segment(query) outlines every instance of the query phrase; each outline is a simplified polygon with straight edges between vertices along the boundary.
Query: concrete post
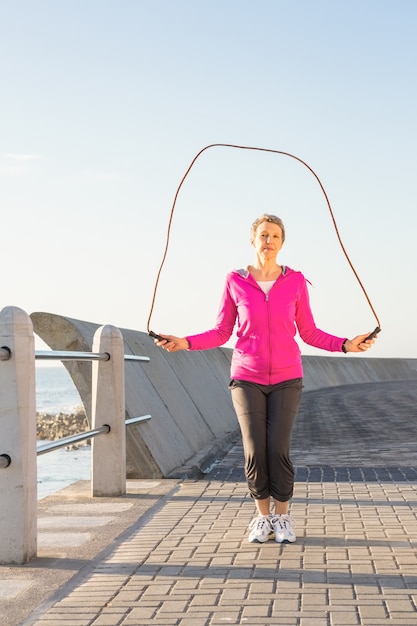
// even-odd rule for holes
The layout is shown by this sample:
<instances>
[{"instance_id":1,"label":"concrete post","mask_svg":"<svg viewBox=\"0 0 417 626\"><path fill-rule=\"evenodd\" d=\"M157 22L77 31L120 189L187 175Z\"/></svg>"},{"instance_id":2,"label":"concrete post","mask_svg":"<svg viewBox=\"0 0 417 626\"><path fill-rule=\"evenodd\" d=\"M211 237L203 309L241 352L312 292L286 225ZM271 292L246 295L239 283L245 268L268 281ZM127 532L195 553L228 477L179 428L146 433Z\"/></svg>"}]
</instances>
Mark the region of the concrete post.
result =
<instances>
[{"instance_id":1,"label":"concrete post","mask_svg":"<svg viewBox=\"0 0 417 626\"><path fill-rule=\"evenodd\" d=\"M92 429L108 424L111 429L110 434L100 435L92 439L91 488L92 496L101 496L114 497L126 494L126 442L125 409L124 354L124 344L122 335L119 329L110 325L99 327L94 335L93 352L109 354L111 358L107 361L94 361L92 368Z\"/></svg>"},{"instance_id":2,"label":"concrete post","mask_svg":"<svg viewBox=\"0 0 417 626\"><path fill-rule=\"evenodd\" d=\"M11 350L11 358L0 362L0 454L8 455L12 461L9 466L0 470L0 562L6 564L24 564L36 555L37 545L37 463L36 440L36 398L34 337L31 319L24 311L16 307L9 306L0 310L0 346Z\"/></svg>"}]
</instances>

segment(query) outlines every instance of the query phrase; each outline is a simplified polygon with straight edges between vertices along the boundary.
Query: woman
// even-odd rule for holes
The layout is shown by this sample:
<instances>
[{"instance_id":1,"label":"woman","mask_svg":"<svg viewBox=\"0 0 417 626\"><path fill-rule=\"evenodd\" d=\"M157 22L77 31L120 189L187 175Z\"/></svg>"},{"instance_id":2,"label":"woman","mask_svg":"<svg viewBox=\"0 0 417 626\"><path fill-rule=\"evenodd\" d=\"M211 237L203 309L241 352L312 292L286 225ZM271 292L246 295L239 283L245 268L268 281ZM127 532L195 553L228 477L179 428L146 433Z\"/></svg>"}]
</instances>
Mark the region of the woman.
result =
<instances>
[{"instance_id":1,"label":"woman","mask_svg":"<svg viewBox=\"0 0 417 626\"><path fill-rule=\"evenodd\" d=\"M216 322L214 328L200 334L180 338L172 335L161 335L164 340L154 340L158 346L170 352L182 350L203 350L219 347L228 341L237 322L237 339L231 362L231 395L241 430L245 460L245 473L250 493L256 504L257 516L250 525L249 542L266 542L274 533L276 542L294 542L296 538L288 512L294 486L294 469L289 456L291 433L301 396L303 375L301 353L295 339L296 329L306 344L332 352L366 352L375 341L366 339L368 332L350 340L329 334L316 327L310 306L306 280L302 274L277 263L277 256L284 243L285 231L282 220L274 215L263 214L251 226L251 243L255 250L255 262L246 269L234 270L228 274ZM271 513L271 498L274 507Z\"/></svg>"}]
</instances>

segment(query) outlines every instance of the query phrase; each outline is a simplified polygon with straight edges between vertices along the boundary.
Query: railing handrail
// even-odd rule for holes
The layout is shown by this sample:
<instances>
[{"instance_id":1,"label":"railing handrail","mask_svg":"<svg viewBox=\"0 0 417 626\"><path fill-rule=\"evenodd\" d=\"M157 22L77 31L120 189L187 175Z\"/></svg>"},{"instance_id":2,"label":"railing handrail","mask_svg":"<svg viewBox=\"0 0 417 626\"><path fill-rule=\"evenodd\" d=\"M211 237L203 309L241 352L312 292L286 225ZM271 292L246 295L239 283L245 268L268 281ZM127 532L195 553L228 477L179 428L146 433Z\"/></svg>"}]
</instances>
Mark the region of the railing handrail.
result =
<instances>
[{"instance_id":1,"label":"railing handrail","mask_svg":"<svg viewBox=\"0 0 417 626\"><path fill-rule=\"evenodd\" d=\"M107 361L112 357L107 353L97 353L77 351L47 351L39 350L35 352L35 360L58 360L65 361L63 360L98 361ZM149 362L150 358L146 356L142 356L126 354L125 353L124 358L125 361L138 361Z\"/></svg>"},{"instance_id":2,"label":"railing handrail","mask_svg":"<svg viewBox=\"0 0 417 626\"><path fill-rule=\"evenodd\" d=\"M111 359L109 353L97 353L78 351L51 351L37 350L35 353L35 360L54 360L67 361L71 360L88 361L107 361ZM125 354L123 359L126 361L149 362L151 357L137 355ZM11 355L10 349L3 345L0 349L0 361L5 361L10 359Z\"/></svg>"},{"instance_id":3,"label":"railing handrail","mask_svg":"<svg viewBox=\"0 0 417 626\"><path fill-rule=\"evenodd\" d=\"M110 360L110 355L107 353L99 353L76 351L47 351L39 350L35 352L35 360L58 360L101 361L106 361Z\"/></svg>"},{"instance_id":4,"label":"railing handrail","mask_svg":"<svg viewBox=\"0 0 417 626\"><path fill-rule=\"evenodd\" d=\"M61 438L57 440L43 444L37 447L37 455L39 456L55 450L64 447L78 443L102 434L108 434L111 430L109 425L106 424L98 428ZM151 414L126 419L124 424L127 426L151 419Z\"/></svg>"},{"instance_id":5,"label":"railing handrail","mask_svg":"<svg viewBox=\"0 0 417 626\"><path fill-rule=\"evenodd\" d=\"M98 435L104 434L108 434L111 429L109 425L105 424L97 428L87 431L66 437L61 438L55 441L50 442L41 445L37 447L37 457L48 452L76 443L78 443L87 439L92 438Z\"/></svg>"},{"instance_id":6,"label":"railing handrail","mask_svg":"<svg viewBox=\"0 0 417 626\"><path fill-rule=\"evenodd\" d=\"M127 361L144 361L148 362L150 361L150 357L145 356L141 356L135 355L125 354L124 356L124 360Z\"/></svg>"},{"instance_id":7,"label":"railing handrail","mask_svg":"<svg viewBox=\"0 0 417 626\"><path fill-rule=\"evenodd\" d=\"M137 423L150 420L152 416L148 414L149 415L145 415L136 417L129 418L125 420L125 425L128 426Z\"/></svg>"}]
</instances>

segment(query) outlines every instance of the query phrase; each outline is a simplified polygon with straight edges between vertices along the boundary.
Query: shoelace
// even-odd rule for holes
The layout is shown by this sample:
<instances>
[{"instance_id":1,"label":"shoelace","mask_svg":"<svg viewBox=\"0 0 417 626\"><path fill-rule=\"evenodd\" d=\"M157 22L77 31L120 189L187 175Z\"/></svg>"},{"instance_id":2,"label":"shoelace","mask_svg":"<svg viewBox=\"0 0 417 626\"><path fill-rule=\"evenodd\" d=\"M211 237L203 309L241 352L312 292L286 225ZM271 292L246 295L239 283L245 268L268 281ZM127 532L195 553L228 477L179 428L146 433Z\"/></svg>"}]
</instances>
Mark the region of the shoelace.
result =
<instances>
[{"instance_id":1,"label":"shoelace","mask_svg":"<svg viewBox=\"0 0 417 626\"><path fill-rule=\"evenodd\" d=\"M281 529L285 531L289 530L288 529L287 524L289 523L289 519L286 517L285 518L281 517L277 519L277 522Z\"/></svg>"},{"instance_id":2,"label":"shoelace","mask_svg":"<svg viewBox=\"0 0 417 626\"><path fill-rule=\"evenodd\" d=\"M277 522L281 529L281 530L288 531L291 526L295 527L293 520L291 520L289 515L276 515L271 518L271 524L276 524Z\"/></svg>"},{"instance_id":3,"label":"shoelace","mask_svg":"<svg viewBox=\"0 0 417 626\"><path fill-rule=\"evenodd\" d=\"M265 526L267 526L268 530L272 531L271 523L269 518L266 516L259 516L255 518L254 518L249 525L249 529L253 530L252 529L256 526L256 529L261 532L265 529Z\"/></svg>"}]
</instances>

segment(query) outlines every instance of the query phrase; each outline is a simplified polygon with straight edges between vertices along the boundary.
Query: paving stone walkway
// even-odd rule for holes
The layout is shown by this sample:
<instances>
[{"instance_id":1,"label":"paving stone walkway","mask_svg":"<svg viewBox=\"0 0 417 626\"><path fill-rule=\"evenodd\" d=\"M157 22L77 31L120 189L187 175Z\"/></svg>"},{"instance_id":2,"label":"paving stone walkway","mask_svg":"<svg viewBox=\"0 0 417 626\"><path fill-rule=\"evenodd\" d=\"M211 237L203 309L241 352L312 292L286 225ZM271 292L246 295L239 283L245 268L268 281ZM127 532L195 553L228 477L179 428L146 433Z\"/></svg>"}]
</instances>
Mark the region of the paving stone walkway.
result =
<instances>
[{"instance_id":1,"label":"paving stone walkway","mask_svg":"<svg viewBox=\"0 0 417 626\"><path fill-rule=\"evenodd\" d=\"M44 600L20 624L27 626L211 626L228 624L254 626L401 626L417 626L417 447L416 392L408 382L380 386L368 385L305 394L294 436L293 456L297 466L296 488L290 511L296 523L297 543L289 545L247 543L247 527L255 512L244 481L241 444L237 442L225 457L202 480L129 482L129 491L123 503L136 502L148 483L149 508L104 547ZM67 528L82 530L79 509L70 510L77 502L67 496ZM57 516L52 506L45 514ZM53 506L60 506L61 499L57 498ZM36 563L25 569L28 575ZM82 544L77 555L83 557Z\"/></svg>"}]
</instances>

